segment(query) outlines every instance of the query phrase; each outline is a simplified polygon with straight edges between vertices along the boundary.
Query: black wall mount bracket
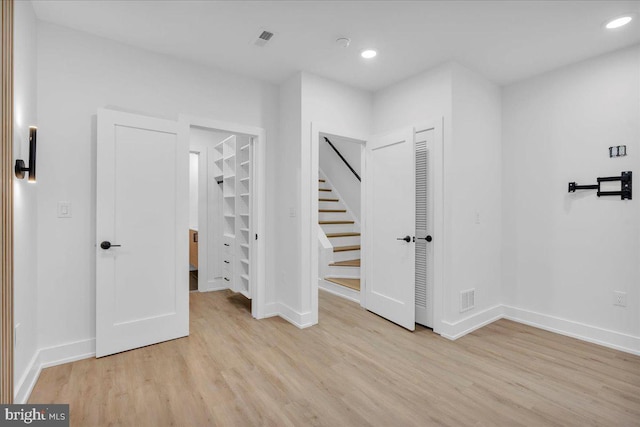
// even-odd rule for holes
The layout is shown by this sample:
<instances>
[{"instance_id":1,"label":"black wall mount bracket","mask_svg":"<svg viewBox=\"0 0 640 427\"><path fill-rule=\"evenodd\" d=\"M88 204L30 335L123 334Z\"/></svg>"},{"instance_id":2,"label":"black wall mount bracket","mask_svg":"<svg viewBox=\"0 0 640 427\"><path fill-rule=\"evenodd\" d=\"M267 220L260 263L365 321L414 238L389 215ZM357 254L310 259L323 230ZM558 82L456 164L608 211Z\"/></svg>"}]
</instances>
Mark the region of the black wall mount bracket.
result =
<instances>
[{"instance_id":1,"label":"black wall mount bracket","mask_svg":"<svg viewBox=\"0 0 640 427\"><path fill-rule=\"evenodd\" d=\"M601 177L597 178L597 184L593 185L578 185L574 182L570 182L568 186L568 192L574 192L577 190L586 190L593 189L597 190L597 196L620 196L622 200L632 200L632 171L627 171L625 172L621 172L621 175L616 177ZM621 185L620 191L601 191L600 184L602 182L610 182L612 181L620 181Z\"/></svg>"}]
</instances>

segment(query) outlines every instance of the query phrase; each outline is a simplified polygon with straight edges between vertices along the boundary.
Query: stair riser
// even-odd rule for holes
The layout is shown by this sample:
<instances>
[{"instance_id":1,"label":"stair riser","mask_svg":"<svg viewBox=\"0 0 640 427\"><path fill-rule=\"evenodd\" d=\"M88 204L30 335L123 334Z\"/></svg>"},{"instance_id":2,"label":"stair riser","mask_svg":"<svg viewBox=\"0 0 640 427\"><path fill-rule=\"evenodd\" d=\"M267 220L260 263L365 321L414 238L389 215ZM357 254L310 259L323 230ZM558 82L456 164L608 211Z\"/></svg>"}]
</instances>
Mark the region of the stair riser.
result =
<instances>
[{"instance_id":1,"label":"stair riser","mask_svg":"<svg viewBox=\"0 0 640 427\"><path fill-rule=\"evenodd\" d=\"M355 224L327 224L323 225L320 225L323 230L325 234L330 233L353 232L359 232Z\"/></svg>"},{"instance_id":2,"label":"stair riser","mask_svg":"<svg viewBox=\"0 0 640 427\"><path fill-rule=\"evenodd\" d=\"M319 205L319 209L345 209L341 202L324 202L320 201L318 207Z\"/></svg>"},{"instance_id":3,"label":"stair riser","mask_svg":"<svg viewBox=\"0 0 640 427\"><path fill-rule=\"evenodd\" d=\"M359 249L354 251L334 252L333 255L334 262L336 262L348 260L359 259L360 257L360 253Z\"/></svg>"},{"instance_id":4,"label":"stair riser","mask_svg":"<svg viewBox=\"0 0 640 427\"><path fill-rule=\"evenodd\" d=\"M338 213L327 213L321 212L317 215L319 215L319 221L329 221L346 220L350 221L353 220L351 216L347 213L346 212Z\"/></svg>"},{"instance_id":5,"label":"stair riser","mask_svg":"<svg viewBox=\"0 0 640 427\"><path fill-rule=\"evenodd\" d=\"M347 277L360 278L360 267L349 267L329 266L327 270L326 276L335 277Z\"/></svg>"},{"instance_id":6,"label":"stair riser","mask_svg":"<svg viewBox=\"0 0 640 427\"><path fill-rule=\"evenodd\" d=\"M344 246L359 245L361 241L360 236L352 236L354 237L350 237L330 238L328 239L331 244L335 247L336 246Z\"/></svg>"}]
</instances>

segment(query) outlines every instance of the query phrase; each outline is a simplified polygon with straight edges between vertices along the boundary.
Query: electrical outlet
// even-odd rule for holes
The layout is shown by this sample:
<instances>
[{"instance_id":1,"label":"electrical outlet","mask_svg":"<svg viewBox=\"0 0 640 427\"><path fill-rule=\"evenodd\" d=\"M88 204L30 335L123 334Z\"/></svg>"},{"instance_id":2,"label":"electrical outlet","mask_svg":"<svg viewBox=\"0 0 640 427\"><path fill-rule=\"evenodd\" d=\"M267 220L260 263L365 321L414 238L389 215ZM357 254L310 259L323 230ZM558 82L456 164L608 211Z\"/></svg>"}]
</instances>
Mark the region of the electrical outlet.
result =
<instances>
[{"instance_id":1,"label":"electrical outlet","mask_svg":"<svg viewBox=\"0 0 640 427\"><path fill-rule=\"evenodd\" d=\"M71 218L72 216L72 211L71 202L67 201L59 201L57 206L58 218Z\"/></svg>"},{"instance_id":2,"label":"electrical outlet","mask_svg":"<svg viewBox=\"0 0 640 427\"><path fill-rule=\"evenodd\" d=\"M614 299L613 304L617 306L624 307L626 307L627 303L627 296L626 292L618 291L614 291Z\"/></svg>"}]
</instances>

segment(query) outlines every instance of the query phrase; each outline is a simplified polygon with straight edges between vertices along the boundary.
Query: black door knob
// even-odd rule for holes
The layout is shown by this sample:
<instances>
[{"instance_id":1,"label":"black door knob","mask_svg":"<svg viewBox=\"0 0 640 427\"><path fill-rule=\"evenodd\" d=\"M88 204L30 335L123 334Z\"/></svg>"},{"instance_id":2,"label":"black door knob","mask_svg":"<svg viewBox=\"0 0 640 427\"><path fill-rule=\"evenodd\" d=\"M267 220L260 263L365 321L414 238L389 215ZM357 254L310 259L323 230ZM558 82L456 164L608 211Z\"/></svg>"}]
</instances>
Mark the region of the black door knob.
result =
<instances>
[{"instance_id":1,"label":"black door knob","mask_svg":"<svg viewBox=\"0 0 640 427\"><path fill-rule=\"evenodd\" d=\"M102 243L101 241L100 247L105 250L107 250L111 248L112 247L120 247L121 245L110 244L112 243L108 241L103 241Z\"/></svg>"},{"instance_id":2,"label":"black door knob","mask_svg":"<svg viewBox=\"0 0 640 427\"><path fill-rule=\"evenodd\" d=\"M411 237L407 235L407 236L401 238L397 238L397 240L404 240L406 242L411 242Z\"/></svg>"},{"instance_id":3,"label":"black door knob","mask_svg":"<svg viewBox=\"0 0 640 427\"><path fill-rule=\"evenodd\" d=\"M431 242L433 240L431 235L427 235L425 239L427 242Z\"/></svg>"}]
</instances>

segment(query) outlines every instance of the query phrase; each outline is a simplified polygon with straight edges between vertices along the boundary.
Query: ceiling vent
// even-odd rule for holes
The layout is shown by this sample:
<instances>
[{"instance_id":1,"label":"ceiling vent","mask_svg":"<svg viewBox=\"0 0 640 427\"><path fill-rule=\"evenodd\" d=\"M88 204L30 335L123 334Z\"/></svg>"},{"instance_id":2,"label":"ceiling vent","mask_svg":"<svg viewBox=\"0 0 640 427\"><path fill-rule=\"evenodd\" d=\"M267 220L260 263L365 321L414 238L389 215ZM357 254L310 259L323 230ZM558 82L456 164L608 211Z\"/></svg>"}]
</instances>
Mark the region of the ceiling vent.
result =
<instances>
[{"instance_id":1,"label":"ceiling vent","mask_svg":"<svg viewBox=\"0 0 640 427\"><path fill-rule=\"evenodd\" d=\"M260 30L258 33L254 43L256 46L263 47L272 39L275 34L272 32L265 30Z\"/></svg>"}]
</instances>

